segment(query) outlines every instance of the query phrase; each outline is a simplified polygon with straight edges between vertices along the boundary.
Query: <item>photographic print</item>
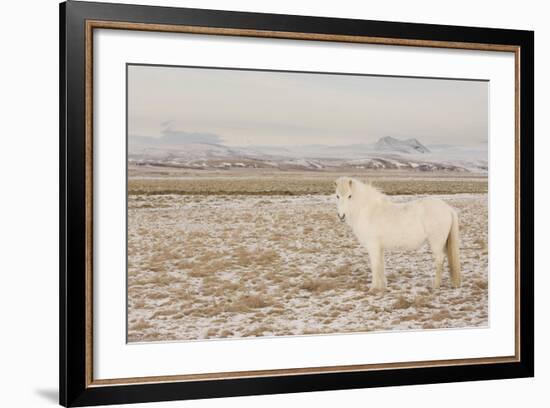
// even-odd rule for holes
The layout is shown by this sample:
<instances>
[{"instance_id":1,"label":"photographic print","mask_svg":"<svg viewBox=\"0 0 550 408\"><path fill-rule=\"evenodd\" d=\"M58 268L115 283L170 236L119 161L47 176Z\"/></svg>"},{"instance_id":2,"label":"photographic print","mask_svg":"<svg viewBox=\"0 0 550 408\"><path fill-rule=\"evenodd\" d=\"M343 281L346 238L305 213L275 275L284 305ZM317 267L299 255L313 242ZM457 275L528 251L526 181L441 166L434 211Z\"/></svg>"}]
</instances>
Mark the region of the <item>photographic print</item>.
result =
<instances>
[{"instance_id":1,"label":"photographic print","mask_svg":"<svg viewBox=\"0 0 550 408\"><path fill-rule=\"evenodd\" d=\"M488 129L489 81L468 79L400 77L342 73L295 72L223 68L127 64L127 339L128 343L354 333L487 327L489 323L488 298Z\"/></svg>"},{"instance_id":2,"label":"photographic print","mask_svg":"<svg viewBox=\"0 0 550 408\"><path fill-rule=\"evenodd\" d=\"M534 377L534 167L534 35L532 31L181 8L70 1L60 4L59 141L59 398L63 406L83 406L455 382Z\"/></svg>"}]
</instances>

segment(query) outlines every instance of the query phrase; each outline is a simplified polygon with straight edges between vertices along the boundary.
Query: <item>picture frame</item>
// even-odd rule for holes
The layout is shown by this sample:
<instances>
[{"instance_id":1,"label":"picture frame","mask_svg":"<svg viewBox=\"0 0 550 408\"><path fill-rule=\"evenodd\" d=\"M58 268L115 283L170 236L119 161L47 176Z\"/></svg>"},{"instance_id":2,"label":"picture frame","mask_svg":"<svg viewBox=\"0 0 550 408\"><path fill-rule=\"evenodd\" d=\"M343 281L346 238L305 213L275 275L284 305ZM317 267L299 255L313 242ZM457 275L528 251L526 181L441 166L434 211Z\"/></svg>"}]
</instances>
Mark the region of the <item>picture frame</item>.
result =
<instances>
[{"instance_id":1,"label":"picture frame","mask_svg":"<svg viewBox=\"0 0 550 408\"><path fill-rule=\"evenodd\" d=\"M528 377L534 376L534 32L529 31L390 22L161 7L70 1L60 4L60 336L60 403L64 406L80 406L314 391ZM94 286L94 247L97 237L94 233L94 172L101 163L94 150L94 112L99 109L95 102L94 59L95 32L104 29L125 32L186 34L226 38L248 38L330 44L334 48L344 44L362 44L386 47L405 47L411 51L437 49L513 53L515 70L514 107L514 171L515 280L514 297L514 355L377 363L312 366L242 371L224 371L180 375L128 376L124 378L97 379L94 374L94 355L100 346L94 341L94 304L98 299Z\"/></svg>"}]
</instances>

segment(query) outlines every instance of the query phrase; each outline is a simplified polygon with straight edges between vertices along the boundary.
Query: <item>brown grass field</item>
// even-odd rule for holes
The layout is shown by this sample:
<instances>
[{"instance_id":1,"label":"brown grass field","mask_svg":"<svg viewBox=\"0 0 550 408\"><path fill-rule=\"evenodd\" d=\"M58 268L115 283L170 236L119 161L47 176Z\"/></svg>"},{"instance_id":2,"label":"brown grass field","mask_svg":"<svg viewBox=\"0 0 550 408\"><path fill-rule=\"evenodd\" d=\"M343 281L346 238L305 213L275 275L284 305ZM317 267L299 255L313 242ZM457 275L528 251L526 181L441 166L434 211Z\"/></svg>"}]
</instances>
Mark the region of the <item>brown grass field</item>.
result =
<instances>
[{"instance_id":1,"label":"brown grass field","mask_svg":"<svg viewBox=\"0 0 550 408\"><path fill-rule=\"evenodd\" d=\"M191 173L153 169L130 169L128 187L128 342L197 340L201 339L299 335L380 331L479 327L488 326L487 179L485 175L404 173L392 172L356 175L364 180L366 176L395 200L404 201L427 195L438 196L458 210L461 230L461 261L463 272L463 286L452 290L446 271L440 290L431 290L433 263L428 247L412 252L386 252L387 292L375 294L368 293L371 276L368 258L348 227L337 219L333 192L334 180L339 174L318 172L284 173Z\"/></svg>"}]
</instances>

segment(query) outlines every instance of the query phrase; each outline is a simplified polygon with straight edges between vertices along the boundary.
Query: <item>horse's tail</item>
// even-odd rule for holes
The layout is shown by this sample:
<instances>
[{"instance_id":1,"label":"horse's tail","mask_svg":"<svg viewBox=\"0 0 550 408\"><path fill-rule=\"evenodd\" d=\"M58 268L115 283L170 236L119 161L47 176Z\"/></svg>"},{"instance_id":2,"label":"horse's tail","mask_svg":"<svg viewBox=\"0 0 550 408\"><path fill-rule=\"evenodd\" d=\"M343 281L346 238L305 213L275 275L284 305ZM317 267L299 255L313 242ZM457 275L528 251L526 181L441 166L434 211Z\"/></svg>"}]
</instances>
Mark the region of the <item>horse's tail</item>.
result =
<instances>
[{"instance_id":1,"label":"horse's tail","mask_svg":"<svg viewBox=\"0 0 550 408\"><path fill-rule=\"evenodd\" d=\"M461 282L461 275L459 253L459 232L458 217L455 211L452 209L452 223L447 240L446 247L449 266L452 284L455 288L460 286Z\"/></svg>"}]
</instances>

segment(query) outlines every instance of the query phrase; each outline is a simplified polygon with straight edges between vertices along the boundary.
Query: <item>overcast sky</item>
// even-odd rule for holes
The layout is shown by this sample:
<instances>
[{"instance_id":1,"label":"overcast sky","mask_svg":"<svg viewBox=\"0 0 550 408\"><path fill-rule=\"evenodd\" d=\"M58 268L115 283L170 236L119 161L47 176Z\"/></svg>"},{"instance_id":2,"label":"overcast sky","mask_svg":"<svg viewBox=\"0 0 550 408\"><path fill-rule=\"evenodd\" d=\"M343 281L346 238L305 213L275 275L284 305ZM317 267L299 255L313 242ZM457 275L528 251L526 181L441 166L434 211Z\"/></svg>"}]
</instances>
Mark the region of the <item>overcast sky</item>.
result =
<instances>
[{"instance_id":1,"label":"overcast sky","mask_svg":"<svg viewBox=\"0 0 550 408\"><path fill-rule=\"evenodd\" d=\"M488 82L342 75L290 73L174 67L137 66L128 66L128 137L137 136L161 137L165 134L206 133L212 134L228 145L253 145L342 144L371 143L384 136L403 138L415 137L425 144L444 144L469 145L487 142L488 126Z\"/></svg>"}]
</instances>

